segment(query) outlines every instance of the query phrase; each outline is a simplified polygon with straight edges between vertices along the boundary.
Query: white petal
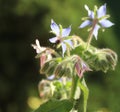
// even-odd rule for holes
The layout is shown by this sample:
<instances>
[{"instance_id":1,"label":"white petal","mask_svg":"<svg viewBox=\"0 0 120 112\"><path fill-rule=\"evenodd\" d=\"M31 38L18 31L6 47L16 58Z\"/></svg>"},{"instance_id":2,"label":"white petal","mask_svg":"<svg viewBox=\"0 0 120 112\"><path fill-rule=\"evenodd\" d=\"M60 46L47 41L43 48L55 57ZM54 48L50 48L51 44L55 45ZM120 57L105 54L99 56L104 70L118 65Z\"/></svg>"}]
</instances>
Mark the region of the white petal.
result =
<instances>
[{"instance_id":1,"label":"white petal","mask_svg":"<svg viewBox=\"0 0 120 112\"><path fill-rule=\"evenodd\" d=\"M46 49L45 47L41 47L38 39L36 39L36 45L32 44L32 46L36 51L36 53L40 53Z\"/></svg>"},{"instance_id":2,"label":"white petal","mask_svg":"<svg viewBox=\"0 0 120 112\"><path fill-rule=\"evenodd\" d=\"M38 48L40 48L40 44L38 39L36 39L36 44Z\"/></svg>"},{"instance_id":3,"label":"white petal","mask_svg":"<svg viewBox=\"0 0 120 112\"><path fill-rule=\"evenodd\" d=\"M51 21L51 25L50 26L53 32L58 36L60 32L59 27L52 19Z\"/></svg>"},{"instance_id":4,"label":"white petal","mask_svg":"<svg viewBox=\"0 0 120 112\"><path fill-rule=\"evenodd\" d=\"M97 41L97 39L98 31L100 27L99 25L96 25L94 29L93 34L95 37Z\"/></svg>"},{"instance_id":5,"label":"white petal","mask_svg":"<svg viewBox=\"0 0 120 112\"><path fill-rule=\"evenodd\" d=\"M38 53L36 54L41 53L41 50L37 48L36 49L36 53Z\"/></svg>"},{"instance_id":6,"label":"white petal","mask_svg":"<svg viewBox=\"0 0 120 112\"><path fill-rule=\"evenodd\" d=\"M84 6L87 11L89 11L89 7L85 4Z\"/></svg>"},{"instance_id":7,"label":"white petal","mask_svg":"<svg viewBox=\"0 0 120 112\"><path fill-rule=\"evenodd\" d=\"M71 31L71 25L70 27L63 29L62 30L62 37L65 37L69 35Z\"/></svg>"},{"instance_id":8,"label":"white petal","mask_svg":"<svg viewBox=\"0 0 120 112\"><path fill-rule=\"evenodd\" d=\"M84 6L85 8L88 12L88 16L92 19L94 19L94 12L90 10L88 6L86 5Z\"/></svg>"},{"instance_id":9,"label":"white petal","mask_svg":"<svg viewBox=\"0 0 120 112\"><path fill-rule=\"evenodd\" d=\"M99 8L97 12L98 18L99 18L106 15L106 4L103 5Z\"/></svg>"},{"instance_id":10,"label":"white petal","mask_svg":"<svg viewBox=\"0 0 120 112\"><path fill-rule=\"evenodd\" d=\"M112 26L113 25L115 24L111 22L108 20L104 19L98 22L102 25L100 26L107 28Z\"/></svg>"},{"instance_id":11,"label":"white petal","mask_svg":"<svg viewBox=\"0 0 120 112\"><path fill-rule=\"evenodd\" d=\"M79 28L83 28L87 26L92 24L93 23L89 20L87 20L83 22L79 27Z\"/></svg>"},{"instance_id":12,"label":"white petal","mask_svg":"<svg viewBox=\"0 0 120 112\"><path fill-rule=\"evenodd\" d=\"M41 52L39 48L38 49L37 45L32 44L32 46L36 51L36 53L40 53Z\"/></svg>"},{"instance_id":13,"label":"white petal","mask_svg":"<svg viewBox=\"0 0 120 112\"><path fill-rule=\"evenodd\" d=\"M61 43L62 47L62 54L64 58L64 54L66 50L66 45L67 44Z\"/></svg>"},{"instance_id":14,"label":"white petal","mask_svg":"<svg viewBox=\"0 0 120 112\"><path fill-rule=\"evenodd\" d=\"M56 37L54 37L48 40L52 43L57 43L55 42L59 39Z\"/></svg>"},{"instance_id":15,"label":"white petal","mask_svg":"<svg viewBox=\"0 0 120 112\"><path fill-rule=\"evenodd\" d=\"M33 44L30 45L35 49L37 48L37 46Z\"/></svg>"}]
</instances>

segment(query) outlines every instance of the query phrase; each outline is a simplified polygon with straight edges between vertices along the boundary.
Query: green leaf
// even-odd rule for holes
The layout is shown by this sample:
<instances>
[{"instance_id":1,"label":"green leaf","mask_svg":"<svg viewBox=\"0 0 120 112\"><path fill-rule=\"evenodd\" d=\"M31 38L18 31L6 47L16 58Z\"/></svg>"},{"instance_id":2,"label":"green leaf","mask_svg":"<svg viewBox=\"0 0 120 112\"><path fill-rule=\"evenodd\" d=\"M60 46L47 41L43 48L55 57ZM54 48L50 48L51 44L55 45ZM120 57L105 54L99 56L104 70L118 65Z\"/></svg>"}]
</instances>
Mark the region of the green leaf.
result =
<instances>
[{"instance_id":1,"label":"green leaf","mask_svg":"<svg viewBox=\"0 0 120 112\"><path fill-rule=\"evenodd\" d=\"M36 112L68 112L72 109L73 105L73 103L69 100L60 100L62 101L58 100L50 100L40 106L37 110L33 111Z\"/></svg>"}]
</instances>

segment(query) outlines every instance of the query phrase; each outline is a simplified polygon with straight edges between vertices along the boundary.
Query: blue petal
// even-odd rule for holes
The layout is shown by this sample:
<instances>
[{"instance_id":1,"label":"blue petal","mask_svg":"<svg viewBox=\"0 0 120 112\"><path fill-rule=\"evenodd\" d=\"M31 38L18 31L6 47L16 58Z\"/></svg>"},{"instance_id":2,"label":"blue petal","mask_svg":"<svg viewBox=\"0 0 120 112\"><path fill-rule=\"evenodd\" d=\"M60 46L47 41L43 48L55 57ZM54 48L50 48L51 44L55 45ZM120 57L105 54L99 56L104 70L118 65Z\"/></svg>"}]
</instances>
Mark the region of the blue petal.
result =
<instances>
[{"instance_id":1,"label":"blue petal","mask_svg":"<svg viewBox=\"0 0 120 112\"><path fill-rule=\"evenodd\" d=\"M86 5L85 4L85 8L88 12L88 16L92 19L94 19L94 12L88 9L90 8Z\"/></svg>"},{"instance_id":2,"label":"blue petal","mask_svg":"<svg viewBox=\"0 0 120 112\"><path fill-rule=\"evenodd\" d=\"M62 41L61 46L62 44L62 54L64 58L64 54L66 50L66 43L65 45Z\"/></svg>"},{"instance_id":3,"label":"blue petal","mask_svg":"<svg viewBox=\"0 0 120 112\"><path fill-rule=\"evenodd\" d=\"M94 29L93 34L95 37L97 41L97 39L98 31L100 27L99 25L96 25Z\"/></svg>"},{"instance_id":4,"label":"blue petal","mask_svg":"<svg viewBox=\"0 0 120 112\"><path fill-rule=\"evenodd\" d=\"M49 80L53 80L55 77L55 75L50 75L52 76L48 76L47 79Z\"/></svg>"},{"instance_id":5,"label":"blue petal","mask_svg":"<svg viewBox=\"0 0 120 112\"><path fill-rule=\"evenodd\" d=\"M97 12L98 18L102 18L101 17L106 15L106 4L103 5L99 8Z\"/></svg>"},{"instance_id":6,"label":"blue petal","mask_svg":"<svg viewBox=\"0 0 120 112\"><path fill-rule=\"evenodd\" d=\"M54 37L48 40L52 43L57 43L55 42L59 39L56 37Z\"/></svg>"},{"instance_id":7,"label":"blue petal","mask_svg":"<svg viewBox=\"0 0 120 112\"><path fill-rule=\"evenodd\" d=\"M89 12L89 17L92 19L94 19L94 12L92 11Z\"/></svg>"},{"instance_id":8,"label":"blue petal","mask_svg":"<svg viewBox=\"0 0 120 112\"><path fill-rule=\"evenodd\" d=\"M63 41L70 45L70 47L74 48L73 47L73 44L71 40L69 39L70 40L65 40Z\"/></svg>"},{"instance_id":9,"label":"blue petal","mask_svg":"<svg viewBox=\"0 0 120 112\"><path fill-rule=\"evenodd\" d=\"M102 25L100 26L107 28L112 26L113 25L115 24L111 22L108 20L104 19L98 22Z\"/></svg>"},{"instance_id":10,"label":"blue petal","mask_svg":"<svg viewBox=\"0 0 120 112\"><path fill-rule=\"evenodd\" d=\"M65 37L69 35L71 31L71 25L70 27L63 29L62 30L62 37Z\"/></svg>"},{"instance_id":11,"label":"blue petal","mask_svg":"<svg viewBox=\"0 0 120 112\"><path fill-rule=\"evenodd\" d=\"M58 36L59 36L60 30L59 31L59 27L52 19L51 21L51 25L50 26L53 32Z\"/></svg>"},{"instance_id":12,"label":"blue petal","mask_svg":"<svg viewBox=\"0 0 120 112\"><path fill-rule=\"evenodd\" d=\"M79 28L83 28L87 26L92 24L93 23L89 20L85 20L79 27Z\"/></svg>"}]
</instances>

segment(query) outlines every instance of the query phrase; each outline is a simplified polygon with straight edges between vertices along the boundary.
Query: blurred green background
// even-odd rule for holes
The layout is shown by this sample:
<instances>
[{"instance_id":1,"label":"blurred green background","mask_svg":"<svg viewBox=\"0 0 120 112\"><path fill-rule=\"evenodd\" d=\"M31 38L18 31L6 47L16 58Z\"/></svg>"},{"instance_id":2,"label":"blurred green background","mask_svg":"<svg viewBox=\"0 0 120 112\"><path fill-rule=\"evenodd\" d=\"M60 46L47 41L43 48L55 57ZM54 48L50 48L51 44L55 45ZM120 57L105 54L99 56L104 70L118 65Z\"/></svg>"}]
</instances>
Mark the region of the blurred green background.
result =
<instances>
[{"instance_id":1,"label":"blurred green background","mask_svg":"<svg viewBox=\"0 0 120 112\"><path fill-rule=\"evenodd\" d=\"M35 39L38 38L42 46L50 46L48 39L51 35L49 34L50 28L50 21L52 17L56 22L62 24L64 28L72 24L72 30L71 34L75 34L81 36L86 41L88 33L86 33L86 29L78 29L78 27L82 22L81 17L87 16L87 12L84 8L84 4L87 4L92 10L94 5L98 5L99 6L107 2L107 11L111 16L110 20L116 25L108 29L103 33L100 30L99 33L98 40L93 39L92 45L96 46L100 48L110 48L117 52L119 59L120 53L120 43L119 45L120 39L120 17L119 13L120 9L120 1L118 0L113 1L107 0L0 0L0 69L1 67L0 74L0 112L29 112L36 108L40 103L38 89L38 82L45 76L39 74L39 60L36 60L34 57L36 54L32 47L31 48L31 43L35 43ZM97 72L93 72L85 75L88 86L90 90L90 94L88 102L88 112L94 112L98 110L101 112L120 112L120 78L120 63L118 62L117 66L115 71L108 71L108 73Z\"/></svg>"}]
</instances>

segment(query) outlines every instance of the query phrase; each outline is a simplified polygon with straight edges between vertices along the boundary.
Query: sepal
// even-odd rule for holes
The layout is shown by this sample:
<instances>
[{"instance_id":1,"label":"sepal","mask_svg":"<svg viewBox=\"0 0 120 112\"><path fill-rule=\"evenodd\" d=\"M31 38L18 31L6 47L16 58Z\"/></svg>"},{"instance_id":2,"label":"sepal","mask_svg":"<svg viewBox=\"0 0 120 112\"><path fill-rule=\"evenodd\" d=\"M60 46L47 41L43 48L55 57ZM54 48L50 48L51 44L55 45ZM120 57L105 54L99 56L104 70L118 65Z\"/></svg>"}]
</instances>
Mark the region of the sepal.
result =
<instances>
[{"instance_id":1,"label":"sepal","mask_svg":"<svg viewBox=\"0 0 120 112\"><path fill-rule=\"evenodd\" d=\"M117 54L113 51L112 50L107 48L101 49L99 49L91 45L90 45L88 49L86 50L87 43L86 43L81 39L80 38L79 42L78 46L77 44L75 48L71 50L71 54L76 54L82 58L89 66L92 70L100 71L100 70L104 72L107 72L109 70L114 70L117 63Z\"/></svg>"}]
</instances>

